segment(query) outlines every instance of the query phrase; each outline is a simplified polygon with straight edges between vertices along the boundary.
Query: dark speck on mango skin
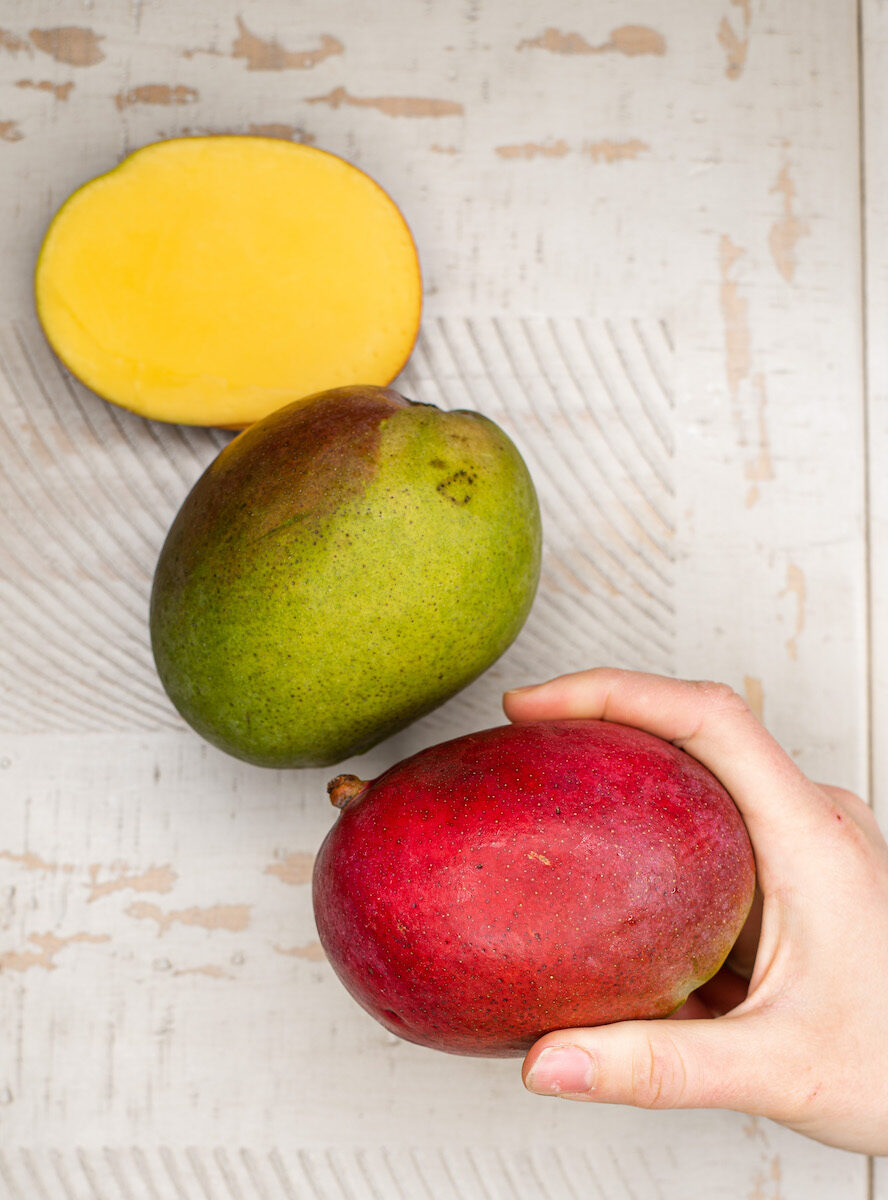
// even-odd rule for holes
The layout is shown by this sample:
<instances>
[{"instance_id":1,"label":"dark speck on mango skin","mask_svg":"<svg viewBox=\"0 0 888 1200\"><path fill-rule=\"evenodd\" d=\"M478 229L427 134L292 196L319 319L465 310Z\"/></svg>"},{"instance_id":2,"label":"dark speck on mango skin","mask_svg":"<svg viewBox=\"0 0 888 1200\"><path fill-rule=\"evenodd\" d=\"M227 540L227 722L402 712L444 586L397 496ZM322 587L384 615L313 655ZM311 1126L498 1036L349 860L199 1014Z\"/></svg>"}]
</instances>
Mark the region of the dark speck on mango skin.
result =
<instances>
[{"instance_id":1,"label":"dark speck on mango skin","mask_svg":"<svg viewBox=\"0 0 888 1200\"><path fill-rule=\"evenodd\" d=\"M152 646L160 678L181 715L209 741L240 758L271 767L326 766L362 752L443 702L488 667L515 639L527 615L538 583L541 541L539 510L532 481L516 448L498 426L477 412L447 412L407 400L391 389L365 386L329 391L279 410L240 434L211 464L184 502L169 532L157 565L151 599Z\"/></svg>"},{"instance_id":2,"label":"dark speck on mango skin","mask_svg":"<svg viewBox=\"0 0 888 1200\"><path fill-rule=\"evenodd\" d=\"M390 768L341 811L315 859L313 894L318 932L331 965L357 1002L392 1031L411 1041L452 1053L496 1057L520 1056L550 1030L666 1016L720 967L740 932L752 901L756 874L752 850L739 812L725 789L701 764L675 746L638 730L599 721L573 720L503 726L434 746Z\"/></svg>"}]
</instances>

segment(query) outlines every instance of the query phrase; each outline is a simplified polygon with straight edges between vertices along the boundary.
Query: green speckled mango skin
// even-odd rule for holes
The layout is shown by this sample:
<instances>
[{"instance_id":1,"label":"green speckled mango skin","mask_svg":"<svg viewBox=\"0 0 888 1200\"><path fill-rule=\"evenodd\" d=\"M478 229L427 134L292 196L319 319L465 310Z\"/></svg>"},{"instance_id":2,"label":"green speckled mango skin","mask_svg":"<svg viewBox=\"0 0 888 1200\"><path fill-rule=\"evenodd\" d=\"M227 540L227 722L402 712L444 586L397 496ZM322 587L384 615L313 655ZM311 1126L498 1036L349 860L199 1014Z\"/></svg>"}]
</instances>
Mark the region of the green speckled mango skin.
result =
<instances>
[{"instance_id":1,"label":"green speckled mango skin","mask_svg":"<svg viewBox=\"0 0 888 1200\"><path fill-rule=\"evenodd\" d=\"M517 449L498 426L480 414L411 403L390 389L362 386L329 391L280 409L240 434L212 463L184 501L160 553L151 598L151 641L160 678L178 711L208 741L241 759L271 767L329 766L366 750L448 699L488 667L512 643L528 614L538 582L541 544L539 509L531 478Z\"/></svg>"}]
</instances>

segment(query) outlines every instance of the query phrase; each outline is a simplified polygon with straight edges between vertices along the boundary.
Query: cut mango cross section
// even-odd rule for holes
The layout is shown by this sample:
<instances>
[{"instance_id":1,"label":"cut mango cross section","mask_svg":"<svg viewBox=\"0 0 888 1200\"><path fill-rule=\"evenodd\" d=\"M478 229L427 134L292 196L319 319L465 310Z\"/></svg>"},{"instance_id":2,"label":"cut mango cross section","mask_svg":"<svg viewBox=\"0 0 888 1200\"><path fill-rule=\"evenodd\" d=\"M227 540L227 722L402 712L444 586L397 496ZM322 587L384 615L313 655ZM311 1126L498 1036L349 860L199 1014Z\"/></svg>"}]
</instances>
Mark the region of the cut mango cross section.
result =
<instances>
[{"instance_id":1,"label":"cut mango cross section","mask_svg":"<svg viewBox=\"0 0 888 1200\"><path fill-rule=\"evenodd\" d=\"M38 260L35 283L37 311L50 344L69 369L100 396L146 417L189 424L243 427L301 396L348 384L387 384L399 373L412 349L420 319L421 282L416 249L404 219L389 196L364 173L332 154L302 145L258 137L219 136L178 139L152 144L131 154L119 167L87 183L67 200L50 225Z\"/></svg>"}]
</instances>

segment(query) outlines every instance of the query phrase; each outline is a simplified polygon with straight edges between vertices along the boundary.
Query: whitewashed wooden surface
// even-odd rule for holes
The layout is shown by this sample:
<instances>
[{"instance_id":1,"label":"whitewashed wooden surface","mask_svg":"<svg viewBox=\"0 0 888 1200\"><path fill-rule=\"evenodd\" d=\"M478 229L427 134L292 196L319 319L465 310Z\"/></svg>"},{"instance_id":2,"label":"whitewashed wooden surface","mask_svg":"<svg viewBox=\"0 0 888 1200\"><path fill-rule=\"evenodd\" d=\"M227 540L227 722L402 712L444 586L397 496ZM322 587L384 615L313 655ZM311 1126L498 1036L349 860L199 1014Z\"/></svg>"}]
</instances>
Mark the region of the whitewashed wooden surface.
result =
<instances>
[{"instance_id":1,"label":"whitewashed wooden surface","mask_svg":"<svg viewBox=\"0 0 888 1200\"><path fill-rule=\"evenodd\" d=\"M868 484L868 531L871 714L872 744L872 796L884 830L888 827L888 753L884 733L888 725L888 341L885 330L888 325L888 4L883 0L863 0L861 25L863 52L862 88L863 198L864 267L862 291L866 301L864 329L867 438L865 466ZM888 1199L888 1159L875 1161L872 1182L874 1200Z\"/></svg>"},{"instance_id":2,"label":"whitewashed wooden surface","mask_svg":"<svg viewBox=\"0 0 888 1200\"><path fill-rule=\"evenodd\" d=\"M4 1199L363 1197L834 1200L888 1197L888 1178L861 1157L824 1149L766 1123L727 1113L651 1114L550 1103L522 1092L516 1062L478 1062L434 1054L392 1039L351 1003L318 952L307 885L312 856L331 821L322 772L270 773L236 763L202 744L172 713L154 678L145 629L145 602L162 534L188 487L227 435L155 426L108 407L60 371L32 319L30 271L48 217L72 189L144 142L188 132L257 130L314 142L366 168L401 204L419 243L427 292L422 336L401 385L421 400L480 408L509 428L526 454L544 502L547 545L542 592L522 637L498 665L449 705L353 765L371 773L423 744L498 721L502 687L599 662L730 680L812 774L884 797L888 764L878 736L888 714L885 529L888 525L887 193L888 5L863 3L866 196L861 195L858 9L850 0L551 0L478 0L436 5L352 1L0 0L0 1196ZM865 318L861 214L867 213Z\"/></svg>"}]
</instances>

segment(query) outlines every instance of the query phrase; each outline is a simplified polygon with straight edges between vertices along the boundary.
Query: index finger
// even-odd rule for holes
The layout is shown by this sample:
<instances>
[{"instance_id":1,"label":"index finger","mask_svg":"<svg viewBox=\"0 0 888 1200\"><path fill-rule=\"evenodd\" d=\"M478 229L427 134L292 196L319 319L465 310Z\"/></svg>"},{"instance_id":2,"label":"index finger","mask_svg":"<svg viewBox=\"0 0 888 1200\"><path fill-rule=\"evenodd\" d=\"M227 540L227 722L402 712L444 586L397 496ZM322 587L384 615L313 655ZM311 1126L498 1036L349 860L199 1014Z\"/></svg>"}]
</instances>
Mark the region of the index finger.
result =
<instances>
[{"instance_id":1,"label":"index finger","mask_svg":"<svg viewBox=\"0 0 888 1200\"><path fill-rule=\"evenodd\" d=\"M800 823L818 819L827 807L826 797L804 774L757 719L740 696L725 684L678 680L656 675L605 668L597 668L559 677L532 688L506 693L503 706L509 719L516 722L547 719L596 718L641 728L679 746L708 767L727 789L743 815L752 836L798 834Z\"/></svg>"}]
</instances>

